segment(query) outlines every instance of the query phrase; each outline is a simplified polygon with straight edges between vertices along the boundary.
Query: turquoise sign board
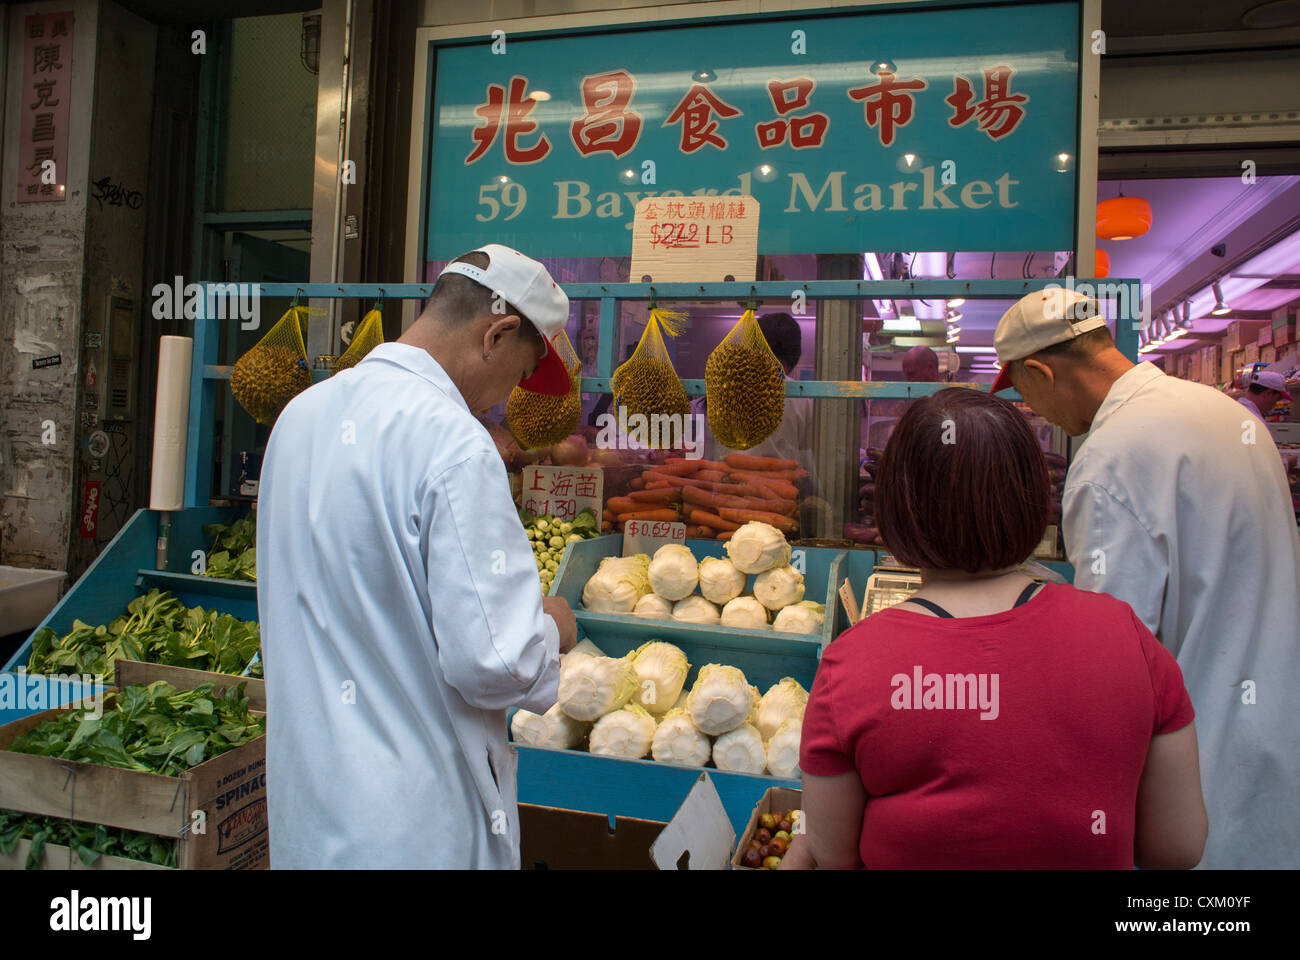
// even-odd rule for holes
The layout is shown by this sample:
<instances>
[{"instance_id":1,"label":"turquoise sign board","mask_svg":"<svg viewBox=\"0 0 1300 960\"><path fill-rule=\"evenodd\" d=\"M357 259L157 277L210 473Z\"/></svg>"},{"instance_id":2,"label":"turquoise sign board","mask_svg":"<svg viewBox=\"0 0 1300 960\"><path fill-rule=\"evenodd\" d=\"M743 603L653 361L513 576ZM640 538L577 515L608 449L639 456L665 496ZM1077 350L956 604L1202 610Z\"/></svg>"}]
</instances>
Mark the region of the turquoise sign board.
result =
<instances>
[{"instance_id":1,"label":"turquoise sign board","mask_svg":"<svg viewBox=\"0 0 1300 960\"><path fill-rule=\"evenodd\" d=\"M428 167L426 260L449 259L490 240L545 257L628 256L635 202L646 196L666 197L685 216L712 196L752 194L761 204L759 251L765 254L853 252L865 250L1070 250L1074 246L1079 96L1079 5L1073 2L845 13L819 12L786 16L542 35L505 34L433 45L432 152Z\"/></svg>"}]
</instances>

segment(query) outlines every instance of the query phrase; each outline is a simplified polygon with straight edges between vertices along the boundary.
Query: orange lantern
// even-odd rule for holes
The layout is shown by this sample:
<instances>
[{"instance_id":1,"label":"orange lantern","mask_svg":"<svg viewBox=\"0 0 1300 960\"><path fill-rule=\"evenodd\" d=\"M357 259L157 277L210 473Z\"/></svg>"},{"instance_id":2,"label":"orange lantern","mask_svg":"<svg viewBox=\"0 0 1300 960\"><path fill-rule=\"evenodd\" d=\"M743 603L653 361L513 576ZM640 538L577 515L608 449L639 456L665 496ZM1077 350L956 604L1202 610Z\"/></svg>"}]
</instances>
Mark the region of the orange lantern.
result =
<instances>
[{"instance_id":1,"label":"orange lantern","mask_svg":"<svg viewBox=\"0 0 1300 960\"><path fill-rule=\"evenodd\" d=\"M1104 278L1108 276L1110 271L1110 259L1108 253L1104 250L1098 248L1095 250L1094 265L1094 276L1097 278Z\"/></svg>"},{"instance_id":2,"label":"orange lantern","mask_svg":"<svg viewBox=\"0 0 1300 960\"><path fill-rule=\"evenodd\" d=\"M1152 220L1152 211L1149 203L1143 198L1120 196L1100 202L1097 206L1097 235L1103 239L1119 241L1131 239L1145 234L1150 228Z\"/></svg>"}]
</instances>

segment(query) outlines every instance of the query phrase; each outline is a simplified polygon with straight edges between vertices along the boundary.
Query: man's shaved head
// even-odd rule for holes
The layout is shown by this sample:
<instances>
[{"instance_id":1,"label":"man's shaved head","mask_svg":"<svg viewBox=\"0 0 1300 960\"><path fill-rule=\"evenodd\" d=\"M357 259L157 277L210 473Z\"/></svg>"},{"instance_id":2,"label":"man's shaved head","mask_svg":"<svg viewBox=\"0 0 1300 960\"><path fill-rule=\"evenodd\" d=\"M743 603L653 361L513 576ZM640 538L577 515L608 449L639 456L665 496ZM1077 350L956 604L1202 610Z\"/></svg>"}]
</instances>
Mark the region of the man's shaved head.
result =
<instances>
[{"instance_id":1,"label":"man's shaved head","mask_svg":"<svg viewBox=\"0 0 1300 960\"><path fill-rule=\"evenodd\" d=\"M913 347L904 354L901 365L906 380L913 382L931 382L939 380L939 362L937 354L930 348L922 345Z\"/></svg>"}]
</instances>

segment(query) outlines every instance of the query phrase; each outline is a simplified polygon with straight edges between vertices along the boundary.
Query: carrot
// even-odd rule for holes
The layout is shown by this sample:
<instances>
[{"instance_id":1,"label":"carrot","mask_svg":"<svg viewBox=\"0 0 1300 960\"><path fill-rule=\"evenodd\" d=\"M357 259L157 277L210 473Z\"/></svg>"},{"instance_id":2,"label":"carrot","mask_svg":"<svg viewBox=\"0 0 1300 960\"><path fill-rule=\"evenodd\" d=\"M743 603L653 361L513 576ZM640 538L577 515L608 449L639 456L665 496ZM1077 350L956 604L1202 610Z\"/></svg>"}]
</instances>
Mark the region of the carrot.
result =
<instances>
[{"instance_id":1,"label":"carrot","mask_svg":"<svg viewBox=\"0 0 1300 960\"><path fill-rule=\"evenodd\" d=\"M740 478L760 488L769 491L768 496L779 499L798 500L798 488L786 480L765 475L733 471L731 476Z\"/></svg>"},{"instance_id":2,"label":"carrot","mask_svg":"<svg viewBox=\"0 0 1300 960\"><path fill-rule=\"evenodd\" d=\"M701 525L696 527L696 537L700 539L714 539L716 532L711 527Z\"/></svg>"},{"instance_id":3,"label":"carrot","mask_svg":"<svg viewBox=\"0 0 1300 960\"><path fill-rule=\"evenodd\" d=\"M681 499L681 489L670 486L661 488L638 490L631 492L628 496L635 501L645 503L664 503Z\"/></svg>"},{"instance_id":4,"label":"carrot","mask_svg":"<svg viewBox=\"0 0 1300 960\"><path fill-rule=\"evenodd\" d=\"M678 511L670 508L663 508L628 512L619 514L619 522L625 523L629 520L636 520L660 522L661 521L674 522L682 519Z\"/></svg>"},{"instance_id":5,"label":"carrot","mask_svg":"<svg viewBox=\"0 0 1300 960\"><path fill-rule=\"evenodd\" d=\"M648 490L663 489L667 488L671 489L671 485L665 481L657 480L648 480L645 484L645 489Z\"/></svg>"},{"instance_id":6,"label":"carrot","mask_svg":"<svg viewBox=\"0 0 1300 960\"><path fill-rule=\"evenodd\" d=\"M691 519L698 525L705 525L717 530L737 530L740 525L715 514L697 508L691 511Z\"/></svg>"},{"instance_id":7,"label":"carrot","mask_svg":"<svg viewBox=\"0 0 1300 960\"><path fill-rule=\"evenodd\" d=\"M754 456L741 453L730 453L725 458L727 464L732 467L743 470L767 471L772 470L799 470L799 463L794 460Z\"/></svg>"},{"instance_id":8,"label":"carrot","mask_svg":"<svg viewBox=\"0 0 1300 960\"><path fill-rule=\"evenodd\" d=\"M771 479L792 482L808 475L806 471L792 470L770 470L760 471L739 469L735 467L728 467L729 473L734 476L752 476L764 480Z\"/></svg>"},{"instance_id":9,"label":"carrot","mask_svg":"<svg viewBox=\"0 0 1300 960\"><path fill-rule=\"evenodd\" d=\"M716 539L720 541L726 541L730 540L734 532L731 530L726 530L716 534Z\"/></svg>"},{"instance_id":10,"label":"carrot","mask_svg":"<svg viewBox=\"0 0 1300 960\"><path fill-rule=\"evenodd\" d=\"M642 478L638 477L629 481L629 489L638 491L643 489L646 481Z\"/></svg>"},{"instance_id":11,"label":"carrot","mask_svg":"<svg viewBox=\"0 0 1300 960\"><path fill-rule=\"evenodd\" d=\"M741 524L752 521L763 522L784 532L791 532L794 528L794 521L790 518L777 514L759 510L747 510L721 507L718 512L725 519Z\"/></svg>"},{"instance_id":12,"label":"carrot","mask_svg":"<svg viewBox=\"0 0 1300 960\"><path fill-rule=\"evenodd\" d=\"M796 501L775 498L738 496L711 492L697 488L682 488L683 500L687 503L711 508L724 507L764 511L776 514L789 514L796 508Z\"/></svg>"},{"instance_id":13,"label":"carrot","mask_svg":"<svg viewBox=\"0 0 1300 960\"><path fill-rule=\"evenodd\" d=\"M678 457L672 457L666 459L663 463L670 464L686 463L695 465L696 469L701 469L725 471L728 467L725 463L703 459L693 459Z\"/></svg>"},{"instance_id":14,"label":"carrot","mask_svg":"<svg viewBox=\"0 0 1300 960\"><path fill-rule=\"evenodd\" d=\"M701 470L696 475L696 479L713 482L720 482L724 481L726 475L723 471L707 470Z\"/></svg>"},{"instance_id":15,"label":"carrot","mask_svg":"<svg viewBox=\"0 0 1300 960\"><path fill-rule=\"evenodd\" d=\"M699 461L681 460L674 459L655 466L656 472L679 476L689 476L695 474L699 468Z\"/></svg>"},{"instance_id":16,"label":"carrot","mask_svg":"<svg viewBox=\"0 0 1300 960\"><path fill-rule=\"evenodd\" d=\"M602 524L602 531L607 533L612 532L613 528L613 524L610 520L605 520Z\"/></svg>"},{"instance_id":17,"label":"carrot","mask_svg":"<svg viewBox=\"0 0 1300 960\"><path fill-rule=\"evenodd\" d=\"M605 502L606 509L618 514L635 511L639 508L637 502L629 497L611 497Z\"/></svg>"}]
</instances>

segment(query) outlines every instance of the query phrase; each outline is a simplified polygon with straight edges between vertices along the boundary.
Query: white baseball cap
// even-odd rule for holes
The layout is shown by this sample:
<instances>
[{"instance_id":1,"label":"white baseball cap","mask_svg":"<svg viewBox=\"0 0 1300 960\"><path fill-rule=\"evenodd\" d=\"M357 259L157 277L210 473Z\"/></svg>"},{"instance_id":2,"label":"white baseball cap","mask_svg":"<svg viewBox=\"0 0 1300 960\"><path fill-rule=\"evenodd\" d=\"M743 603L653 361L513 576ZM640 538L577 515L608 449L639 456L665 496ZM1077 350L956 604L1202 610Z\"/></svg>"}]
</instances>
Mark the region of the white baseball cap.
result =
<instances>
[{"instance_id":1,"label":"white baseball cap","mask_svg":"<svg viewBox=\"0 0 1300 960\"><path fill-rule=\"evenodd\" d=\"M1280 372L1268 370L1257 370L1247 378L1247 386L1258 384L1263 388L1277 391L1288 401L1292 400L1291 394L1288 392L1285 378Z\"/></svg>"},{"instance_id":2,"label":"white baseball cap","mask_svg":"<svg viewBox=\"0 0 1300 960\"><path fill-rule=\"evenodd\" d=\"M1023 359L1046 348L1107 325L1098 301L1072 290L1056 286L1025 295L1002 316L995 331L994 343L1001 370L990 392L996 393L1010 387L1009 364L1013 361Z\"/></svg>"},{"instance_id":3,"label":"white baseball cap","mask_svg":"<svg viewBox=\"0 0 1300 960\"><path fill-rule=\"evenodd\" d=\"M520 386L533 392L555 396L567 394L571 388L569 373L554 347L554 339L564 332L569 313L569 300L542 264L511 248L498 244L486 244L475 251L489 256L488 268L480 268L466 262L452 262L443 269L439 277L451 273L466 276L492 291L521 312L524 318L538 330L547 344L547 353L539 362L533 374L520 382Z\"/></svg>"}]
</instances>

